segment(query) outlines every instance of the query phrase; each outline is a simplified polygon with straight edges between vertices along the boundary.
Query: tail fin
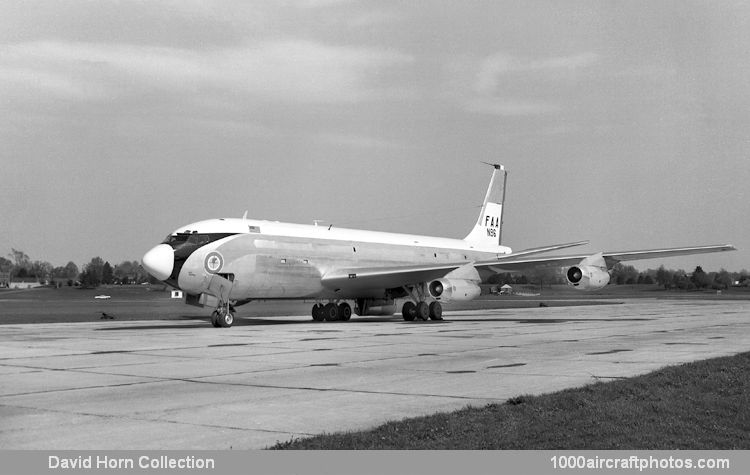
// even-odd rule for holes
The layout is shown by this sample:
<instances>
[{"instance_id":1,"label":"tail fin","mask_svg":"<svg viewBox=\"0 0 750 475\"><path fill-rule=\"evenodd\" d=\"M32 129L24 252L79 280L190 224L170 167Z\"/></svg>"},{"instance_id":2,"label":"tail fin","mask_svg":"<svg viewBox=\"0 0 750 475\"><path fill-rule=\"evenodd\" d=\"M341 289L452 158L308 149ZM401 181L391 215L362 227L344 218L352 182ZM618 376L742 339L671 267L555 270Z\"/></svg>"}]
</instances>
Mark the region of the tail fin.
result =
<instances>
[{"instance_id":1,"label":"tail fin","mask_svg":"<svg viewBox=\"0 0 750 475\"><path fill-rule=\"evenodd\" d=\"M503 209L505 198L505 191L507 179L507 171L503 165L495 164L487 164L494 167L494 169L479 217L474 227L464 240L473 244L484 247L500 246L502 237Z\"/></svg>"}]
</instances>

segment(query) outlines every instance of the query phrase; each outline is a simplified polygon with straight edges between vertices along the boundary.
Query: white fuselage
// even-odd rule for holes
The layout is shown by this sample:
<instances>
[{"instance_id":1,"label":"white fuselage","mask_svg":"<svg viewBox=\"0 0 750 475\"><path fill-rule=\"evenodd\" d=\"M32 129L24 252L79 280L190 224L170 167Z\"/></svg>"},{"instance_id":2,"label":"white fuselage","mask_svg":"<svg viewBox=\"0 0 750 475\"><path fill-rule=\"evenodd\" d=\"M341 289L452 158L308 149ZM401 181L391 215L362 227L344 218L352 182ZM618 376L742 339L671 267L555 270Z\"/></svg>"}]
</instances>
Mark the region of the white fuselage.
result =
<instances>
[{"instance_id":1,"label":"white fuselage","mask_svg":"<svg viewBox=\"0 0 750 475\"><path fill-rule=\"evenodd\" d=\"M346 229L334 226L308 225L241 219L213 219L185 226L171 235L230 235L198 247L188 255L177 272L175 284L190 294L208 293L213 295L224 293L231 299L275 299L336 298L340 299L384 297L384 289L358 290L355 294L335 293L322 285L321 280L330 270L352 267L453 263L461 263L491 259L511 252L510 248L503 246L483 246L458 239ZM231 286L226 280L231 274ZM225 286L219 290L220 282Z\"/></svg>"}]
</instances>

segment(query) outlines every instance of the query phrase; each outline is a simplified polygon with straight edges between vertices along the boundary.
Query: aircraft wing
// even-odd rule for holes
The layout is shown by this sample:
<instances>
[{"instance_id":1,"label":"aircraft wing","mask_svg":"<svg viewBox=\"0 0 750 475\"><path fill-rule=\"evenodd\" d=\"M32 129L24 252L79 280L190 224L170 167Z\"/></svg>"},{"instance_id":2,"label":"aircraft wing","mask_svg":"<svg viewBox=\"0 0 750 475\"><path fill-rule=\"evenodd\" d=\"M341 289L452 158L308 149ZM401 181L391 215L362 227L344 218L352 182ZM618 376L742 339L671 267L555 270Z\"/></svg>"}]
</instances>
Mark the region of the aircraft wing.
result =
<instances>
[{"instance_id":1,"label":"aircraft wing","mask_svg":"<svg viewBox=\"0 0 750 475\"><path fill-rule=\"evenodd\" d=\"M322 277L321 282L324 287L338 291L342 290L351 291L398 288L407 285L438 279L467 264L477 268L485 268L497 273L514 271L538 267L551 267L576 265L590 254L540 257L528 257L532 254L540 253L555 249L585 244L584 241L530 249L498 257L492 260L472 262L468 261L450 263L402 266L344 268L331 270ZM602 253L604 258L610 268L618 262L623 261L736 250L731 244L703 246Z\"/></svg>"},{"instance_id":2,"label":"aircraft wing","mask_svg":"<svg viewBox=\"0 0 750 475\"><path fill-rule=\"evenodd\" d=\"M448 273L470 262L465 262L445 264L381 267L363 267L333 270L325 274L321 280L322 285L330 289L351 291L356 290L397 288L405 285L426 282L443 277Z\"/></svg>"},{"instance_id":3,"label":"aircraft wing","mask_svg":"<svg viewBox=\"0 0 750 475\"><path fill-rule=\"evenodd\" d=\"M427 282L444 277L448 273L471 263L469 260L453 263L427 264L404 266L372 267L364 267L337 269L328 272L322 277L321 282L324 287L335 290L358 291L364 290L396 288L421 282ZM524 256L565 248L587 244L588 240L533 248L498 257L500 259L514 258L519 259Z\"/></svg>"},{"instance_id":4,"label":"aircraft wing","mask_svg":"<svg viewBox=\"0 0 750 475\"><path fill-rule=\"evenodd\" d=\"M638 260L685 255L730 251L737 250L732 244L723 244L721 245L712 245L688 247L642 250L618 252L604 252L603 256L609 269L620 261ZM475 267L484 267L496 272L505 272L536 267L547 267L575 265L590 255L580 255L537 257L530 258L526 257L516 258L512 253L511 255L492 260L478 262L474 263Z\"/></svg>"}]
</instances>

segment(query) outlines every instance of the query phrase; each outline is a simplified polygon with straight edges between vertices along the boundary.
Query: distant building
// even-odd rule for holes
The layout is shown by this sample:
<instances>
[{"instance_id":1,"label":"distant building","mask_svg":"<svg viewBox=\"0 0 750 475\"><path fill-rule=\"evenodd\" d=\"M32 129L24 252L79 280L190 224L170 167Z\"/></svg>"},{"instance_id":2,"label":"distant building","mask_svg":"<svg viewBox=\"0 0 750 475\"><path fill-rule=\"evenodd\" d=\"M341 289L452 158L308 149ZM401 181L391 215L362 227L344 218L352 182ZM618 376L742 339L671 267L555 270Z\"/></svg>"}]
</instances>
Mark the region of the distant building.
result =
<instances>
[{"instance_id":1,"label":"distant building","mask_svg":"<svg viewBox=\"0 0 750 475\"><path fill-rule=\"evenodd\" d=\"M511 295L513 292L513 287L508 284L504 284L500 289L500 294L503 295Z\"/></svg>"},{"instance_id":2,"label":"distant building","mask_svg":"<svg viewBox=\"0 0 750 475\"><path fill-rule=\"evenodd\" d=\"M171 293L171 298L174 299L182 299L183 297L183 292L180 290L172 290Z\"/></svg>"},{"instance_id":3,"label":"distant building","mask_svg":"<svg viewBox=\"0 0 750 475\"><path fill-rule=\"evenodd\" d=\"M15 277L10 280L8 287L12 289L28 289L40 287L43 285L37 278L21 278Z\"/></svg>"},{"instance_id":4,"label":"distant building","mask_svg":"<svg viewBox=\"0 0 750 475\"><path fill-rule=\"evenodd\" d=\"M10 280L10 272L0 272L0 288L4 288L9 286Z\"/></svg>"}]
</instances>

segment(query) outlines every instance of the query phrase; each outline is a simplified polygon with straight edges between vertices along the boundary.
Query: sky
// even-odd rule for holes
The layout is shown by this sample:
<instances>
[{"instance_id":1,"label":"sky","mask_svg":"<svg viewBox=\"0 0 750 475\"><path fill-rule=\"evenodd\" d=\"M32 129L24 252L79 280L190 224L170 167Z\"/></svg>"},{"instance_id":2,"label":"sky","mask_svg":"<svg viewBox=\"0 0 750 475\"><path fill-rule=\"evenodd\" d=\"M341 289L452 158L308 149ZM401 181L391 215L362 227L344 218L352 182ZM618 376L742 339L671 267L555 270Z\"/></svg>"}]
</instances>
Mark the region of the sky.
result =
<instances>
[{"instance_id":1,"label":"sky","mask_svg":"<svg viewBox=\"0 0 750 475\"><path fill-rule=\"evenodd\" d=\"M750 269L750 4L745 1L383 1L311 0L251 1L65 1L5 0L0 9L0 256L20 248L34 260L83 265L97 255L112 263L136 259L182 225L215 217L241 217L307 223L317 220L345 227L463 238L475 223L492 169L480 162L503 163L509 171L502 243L517 249L588 239L585 253L725 243L737 245L738 252L639 262L637 267Z\"/></svg>"}]
</instances>

